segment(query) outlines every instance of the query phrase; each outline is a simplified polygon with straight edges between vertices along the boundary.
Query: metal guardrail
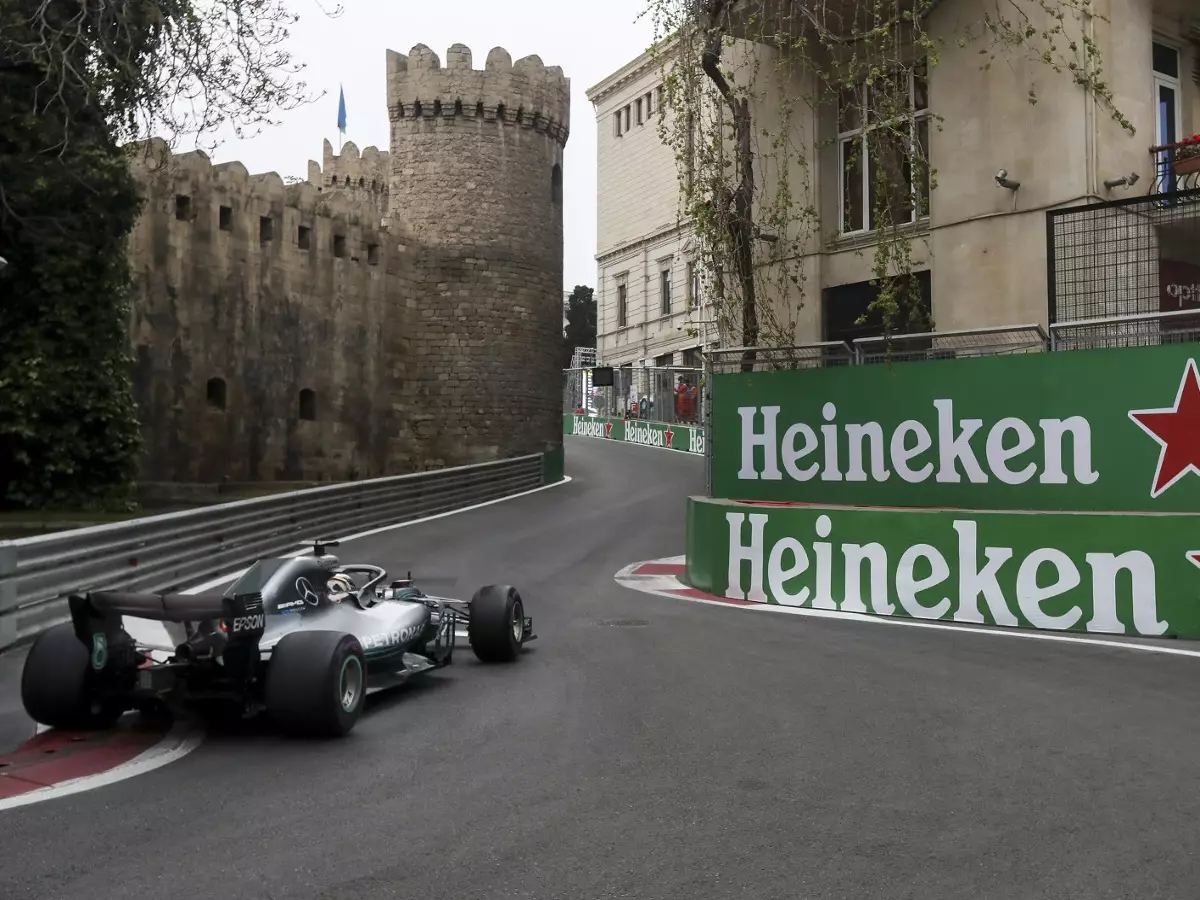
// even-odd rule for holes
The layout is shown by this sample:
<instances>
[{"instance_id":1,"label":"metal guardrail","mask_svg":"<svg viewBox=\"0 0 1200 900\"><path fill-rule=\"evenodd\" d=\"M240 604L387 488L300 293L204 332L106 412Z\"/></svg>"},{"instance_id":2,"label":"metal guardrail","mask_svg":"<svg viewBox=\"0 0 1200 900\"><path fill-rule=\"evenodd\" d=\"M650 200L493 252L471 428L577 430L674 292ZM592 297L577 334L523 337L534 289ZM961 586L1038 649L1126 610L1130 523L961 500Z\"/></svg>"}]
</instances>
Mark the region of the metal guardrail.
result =
<instances>
[{"instance_id":1,"label":"metal guardrail","mask_svg":"<svg viewBox=\"0 0 1200 900\"><path fill-rule=\"evenodd\" d=\"M1037 323L1006 326L1000 326L876 337L858 339L854 343L856 364L861 365L888 362L905 362L1044 352L1050 350L1050 340L1045 330Z\"/></svg>"},{"instance_id":2,"label":"metal guardrail","mask_svg":"<svg viewBox=\"0 0 1200 900\"><path fill-rule=\"evenodd\" d=\"M303 541L321 538L331 539L376 527L402 523L531 490L542 485L543 455L536 454L500 461L333 485L132 520L0 542L0 651L68 618L65 595L75 590L120 589L135 591L174 591L241 570L259 558L299 549Z\"/></svg>"},{"instance_id":3,"label":"metal guardrail","mask_svg":"<svg viewBox=\"0 0 1200 900\"><path fill-rule=\"evenodd\" d=\"M1050 325L1051 349L1057 352L1082 349L1101 349L1192 342L1200 340L1200 309L1183 309L1092 319L1074 320Z\"/></svg>"}]
</instances>

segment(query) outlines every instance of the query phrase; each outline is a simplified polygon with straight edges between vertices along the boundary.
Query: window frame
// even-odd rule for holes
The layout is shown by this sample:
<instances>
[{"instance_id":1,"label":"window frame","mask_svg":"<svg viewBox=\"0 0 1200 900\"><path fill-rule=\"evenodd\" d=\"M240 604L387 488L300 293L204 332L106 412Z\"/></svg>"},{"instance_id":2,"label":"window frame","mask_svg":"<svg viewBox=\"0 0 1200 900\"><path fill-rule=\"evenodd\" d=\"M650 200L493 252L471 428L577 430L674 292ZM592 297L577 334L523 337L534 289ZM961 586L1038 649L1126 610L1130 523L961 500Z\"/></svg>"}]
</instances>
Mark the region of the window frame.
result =
<instances>
[{"instance_id":1,"label":"window frame","mask_svg":"<svg viewBox=\"0 0 1200 900\"><path fill-rule=\"evenodd\" d=\"M871 161L867 135L878 129L891 126L907 118L909 147L920 141L922 125L925 130L926 154L929 154L929 122L932 116L929 101L929 69L926 61L922 59L906 70L909 112L907 116L876 123L866 122L866 82L858 83L849 93L854 95L858 114L862 120L857 127L843 130L843 112L842 97L838 98L835 113L837 117L838 191L838 237L855 237L873 232L874 180L871 176ZM849 185L847 177L846 146L858 142L858 167L861 180L861 221L856 228L847 228L847 189ZM921 208L921 191L916 179L912 178L911 194L912 210L909 220L893 223L899 227L907 227L927 221L930 215L931 195L931 175L926 171L924 180L925 208ZM920 80L924 82L924 106L917 107L917 85Z\"/></svg>"}]
</instances>

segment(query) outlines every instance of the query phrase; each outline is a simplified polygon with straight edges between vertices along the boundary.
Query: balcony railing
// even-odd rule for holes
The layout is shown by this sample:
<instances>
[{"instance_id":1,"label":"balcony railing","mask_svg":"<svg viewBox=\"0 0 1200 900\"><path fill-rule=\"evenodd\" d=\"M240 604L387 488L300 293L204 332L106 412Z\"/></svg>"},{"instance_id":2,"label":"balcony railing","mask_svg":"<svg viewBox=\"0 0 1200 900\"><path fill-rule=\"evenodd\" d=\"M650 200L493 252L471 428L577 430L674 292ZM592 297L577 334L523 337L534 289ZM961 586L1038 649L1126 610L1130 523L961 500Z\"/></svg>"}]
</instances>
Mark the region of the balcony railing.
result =
<instances>
[{"instance_id":1,"label":"balcony railing","mask_svg":"<svg viewBox=\"0 0 1200 900\"><path fill-rule=\"evenodd\" d=\"M1150 150L1154 163L1155 178L1152 190L1154 194L1172 195L1200 189L1200 134L1173 144L1153 147ZM1192 202L1196 202L1196 198L1192 198Z\"/></svg>"}]
</instances>

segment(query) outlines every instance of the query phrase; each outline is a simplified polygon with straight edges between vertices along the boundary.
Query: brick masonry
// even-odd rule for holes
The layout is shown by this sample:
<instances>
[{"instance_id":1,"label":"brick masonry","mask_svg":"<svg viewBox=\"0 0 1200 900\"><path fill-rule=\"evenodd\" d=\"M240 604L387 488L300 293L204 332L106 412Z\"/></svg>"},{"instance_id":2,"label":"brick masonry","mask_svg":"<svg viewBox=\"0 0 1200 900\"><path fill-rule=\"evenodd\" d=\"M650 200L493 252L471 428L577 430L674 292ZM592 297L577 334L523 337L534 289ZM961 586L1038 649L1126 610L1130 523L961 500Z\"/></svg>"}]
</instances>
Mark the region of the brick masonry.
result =
<instances>
[{"instance_id":1,"label":"brick masonry","mask_svg":"<svg viewBox=\"0 0 1200 900\"><path fill-rule=\"evenodd\" d=\"M562 443L558 354L562 327L562 155L569 129L569 80L534 56L513 62L503 48L492 49L483 70L475 70L463 44L450 48L445 68L432 51L420 44L406 55L388 52L389 152L346 144L338 157L326 141L322 166L310 161L307 182L286 185L277 174L250 175L239 162L214 166L202 152L173 155L161 140L133 146L130 158L147 189L147 204L130 242L136 282L131 334L135 362L135 387L147 448L140 477L147 481L337 480L390 474L540 451Z\"/></svg>"}]
</instances>

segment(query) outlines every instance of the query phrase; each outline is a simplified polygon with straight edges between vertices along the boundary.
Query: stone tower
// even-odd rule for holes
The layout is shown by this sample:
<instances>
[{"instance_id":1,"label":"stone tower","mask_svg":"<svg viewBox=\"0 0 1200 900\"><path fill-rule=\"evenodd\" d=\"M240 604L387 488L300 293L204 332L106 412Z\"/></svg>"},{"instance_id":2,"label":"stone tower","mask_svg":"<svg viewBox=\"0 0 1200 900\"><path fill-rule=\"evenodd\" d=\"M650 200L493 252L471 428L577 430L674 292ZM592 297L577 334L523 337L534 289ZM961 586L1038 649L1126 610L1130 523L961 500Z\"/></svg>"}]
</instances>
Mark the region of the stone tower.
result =
<instances>
[{"instance_id":1,"label":"stone tower","mask_svg":"<svg viewBox=\"0 0 1200 900\"><path fill-rule=\"evenodd\" d=\"M420 244L408 390L408 421L420 455L451 464L543 451L561 444L561 370L563 234L562 181L563 153L569 130L569 81L558 66L546 67L536 55L513 62L503 47L490 50L483 70L473 69L471 49L458 43L449 49L444 67L432 49L418 43L407 55L387 52L387 98L390 126L389 229L396 235L408 234Z\"/></svg>"}]
</instances>

